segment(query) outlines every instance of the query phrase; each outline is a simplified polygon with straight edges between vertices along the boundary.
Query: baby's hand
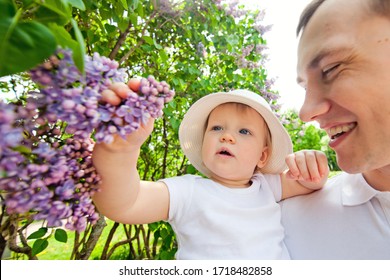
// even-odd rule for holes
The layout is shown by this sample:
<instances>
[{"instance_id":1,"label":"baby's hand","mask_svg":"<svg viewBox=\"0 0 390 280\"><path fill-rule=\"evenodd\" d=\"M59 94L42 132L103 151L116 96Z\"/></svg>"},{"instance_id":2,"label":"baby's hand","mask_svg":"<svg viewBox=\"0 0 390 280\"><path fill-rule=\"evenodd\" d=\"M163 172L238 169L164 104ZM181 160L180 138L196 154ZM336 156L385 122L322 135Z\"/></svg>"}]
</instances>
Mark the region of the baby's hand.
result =
<instances>
[{"instance_id":1,"label":"baby's hand","mask_svg":"<svg viewBox=\"0 0 390 280\"><path fill-rule=\"evenodd\" d=\"M128 97L130 92L138 92L140 85L140 79L135 78L131 78L127 84L120 82L113 83L109 88L103 91L102 92L102 101L110 104L115 106L120 104L122 100L127 98Z\"/></svg>"},{"instance_id":2,"label":"baby's hand","mask_svg":"<svg viewBox=\"0 0 390 280\"><path fill-rule=\"evenodd\" d=\"M289 169L286 174L289 179L297 180L303 185L308 188L315 189L322 187L326 181L328 177L329 173L328 161L326 156L323 152L315 150L303 150L295 153L291 154L286 157L286 162Z\"/></svg>"},{"instance_id":3,"label":"baby's hand","mask_svg":"<svg viewBox=\"0 0 390 280\"><path fill-rule=\"evenodd\" d=\"M151 133L153 129L154 125L154 120L151 116L149 120L146 124L141 124L139 128L126 136L126 139L116 134L111 144L101 143L109 150L115 152L115 151L120 152L130 151L135 148L137 149L144 143ZM101 101L108 103L115 106L120 104L123 100L127 98L131 92L138 92L140 85L140 79L132 78L127 84L120 82L113 83L110 87L102 92L102 97Z\"/></svg>"}]
</instances>

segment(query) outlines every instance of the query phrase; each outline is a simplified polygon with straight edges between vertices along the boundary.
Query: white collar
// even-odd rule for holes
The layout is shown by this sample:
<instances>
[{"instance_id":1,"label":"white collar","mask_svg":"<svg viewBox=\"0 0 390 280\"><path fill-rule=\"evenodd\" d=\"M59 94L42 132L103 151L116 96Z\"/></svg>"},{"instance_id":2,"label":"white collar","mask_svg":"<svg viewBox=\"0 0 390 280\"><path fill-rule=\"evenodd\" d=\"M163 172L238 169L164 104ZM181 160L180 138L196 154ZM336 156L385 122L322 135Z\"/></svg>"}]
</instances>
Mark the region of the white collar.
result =
<instances>
[{"instance_id":1,"label":"white collar","mask_svg":"<svg viewBox=\"0 0 390 280\"><path fill-rule=\"evenodd\" d=\"M369 201L375 196L381 192L378 191L373 188L367 183L362 174L348 174L344 173L342 184L343 184L342 189L342 202L344 206L354 206L363 204Z\"/></svg>"}]
</instances>

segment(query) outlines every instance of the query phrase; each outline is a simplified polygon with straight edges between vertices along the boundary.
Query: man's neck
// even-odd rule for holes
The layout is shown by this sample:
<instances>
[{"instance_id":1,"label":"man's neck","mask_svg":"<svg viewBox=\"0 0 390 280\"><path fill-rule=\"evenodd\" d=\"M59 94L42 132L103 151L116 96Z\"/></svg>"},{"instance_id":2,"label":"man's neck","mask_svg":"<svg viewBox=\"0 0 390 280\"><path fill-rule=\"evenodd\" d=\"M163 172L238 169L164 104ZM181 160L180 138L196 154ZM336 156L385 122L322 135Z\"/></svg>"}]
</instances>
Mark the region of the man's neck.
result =
<instances>
[{"instance_id":1,"label":"man's neck","mask_svg":"<svg viewBox=\"0 0 390 280\"><path fill-rule=\"evenodd\" d=\"M382 168L367 172L364 172L363 175L368 184L373 188L379 191L390 191L390 166L387 166Z\"/></svg>"}]
</instances>

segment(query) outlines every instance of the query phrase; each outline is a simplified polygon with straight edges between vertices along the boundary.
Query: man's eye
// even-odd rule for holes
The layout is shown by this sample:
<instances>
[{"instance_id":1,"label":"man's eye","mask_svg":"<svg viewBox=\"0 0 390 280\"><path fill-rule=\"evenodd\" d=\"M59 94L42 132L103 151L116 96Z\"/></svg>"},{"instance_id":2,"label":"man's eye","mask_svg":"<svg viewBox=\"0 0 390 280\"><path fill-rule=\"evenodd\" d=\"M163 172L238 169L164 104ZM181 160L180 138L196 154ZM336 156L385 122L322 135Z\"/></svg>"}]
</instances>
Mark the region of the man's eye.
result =
<instances>
[{"instance_id":1,"label":"man's eye","mask_svg":"<svg viewBox=\"0 0 390 280\"><path fill-rule=\"evenodd\" d=\"M241 134L250 135L251 134L249 130L247 129L242 129L238 132Z\"/></svg>"},{"instance_id":2,"label":"man's eye","mask_svg":"<svg viewBox=\"0 0 390 280\"><path fill-rule=\"evenodd\" d=\"M329 74L330 74L340 66L340 64L335 64L337 65L332 65L326 68L324 68L324 70L322 72L322 76L325 77L329 76Z\"/></svg>"}]
</instances>

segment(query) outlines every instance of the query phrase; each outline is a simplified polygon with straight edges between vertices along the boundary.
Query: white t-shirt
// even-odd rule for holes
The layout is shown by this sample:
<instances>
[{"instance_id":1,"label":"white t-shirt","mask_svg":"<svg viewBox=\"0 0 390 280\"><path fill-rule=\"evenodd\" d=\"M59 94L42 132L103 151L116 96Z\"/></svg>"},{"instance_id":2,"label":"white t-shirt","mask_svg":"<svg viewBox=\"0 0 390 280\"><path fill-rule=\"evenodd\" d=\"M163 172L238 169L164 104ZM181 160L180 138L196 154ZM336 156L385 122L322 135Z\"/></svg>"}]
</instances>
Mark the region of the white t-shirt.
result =
<instances>
[{"instance_id":1,"label":"white t-shirt","mask_svg":"<svg viewBox=\"0 0 390 280\"><path fill-rule=\"evenodd\" d=\"M289 255L283 242L284 235L280 220L280 207L277 201L281 200L281 184L279 175L262 175L258 174L252 180L252 185L247 188L229 188L208 179L192 175L170 178L162 180L168 186L170 197L169 222L176 234L178 245L177 259L288 259Z\"/></svg>"},{"instance_id":2,"label":"white t-shirt","mask_svg":"<svg viewBox=\"0 0 390 280\"><path fill-rule=\"evenodd\" d=\"M361 174L349 174L343 173L330 179L324 189L308 195L291 198L282 202L282 223L285 228L285 242L292 259L390 259L390 192L379 192L369 186Z\"/></svg>"}]
</instances>

